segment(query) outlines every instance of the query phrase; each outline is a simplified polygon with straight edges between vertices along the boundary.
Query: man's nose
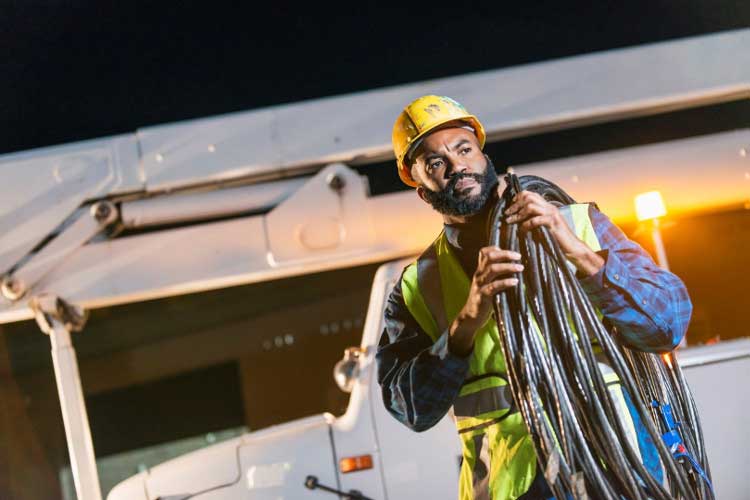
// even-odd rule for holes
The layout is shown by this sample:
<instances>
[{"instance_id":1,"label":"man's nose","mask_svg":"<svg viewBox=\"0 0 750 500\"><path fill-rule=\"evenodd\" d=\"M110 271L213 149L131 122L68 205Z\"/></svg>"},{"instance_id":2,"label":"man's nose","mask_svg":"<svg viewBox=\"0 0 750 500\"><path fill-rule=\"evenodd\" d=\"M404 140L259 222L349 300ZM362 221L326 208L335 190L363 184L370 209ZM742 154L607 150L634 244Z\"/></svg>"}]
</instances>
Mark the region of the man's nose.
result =
<instances>
[{"instance_id":1,"label":"man's nose","mask_svg":"<svg viewBox=\"0 0 750 500\"><path fill-rule=\"evenodd\" d=\"M447 178L459 173L465 173L468 169L468 165L460 158L446 158L447 167L445 173Z\"/></svg>"}]
</instances>

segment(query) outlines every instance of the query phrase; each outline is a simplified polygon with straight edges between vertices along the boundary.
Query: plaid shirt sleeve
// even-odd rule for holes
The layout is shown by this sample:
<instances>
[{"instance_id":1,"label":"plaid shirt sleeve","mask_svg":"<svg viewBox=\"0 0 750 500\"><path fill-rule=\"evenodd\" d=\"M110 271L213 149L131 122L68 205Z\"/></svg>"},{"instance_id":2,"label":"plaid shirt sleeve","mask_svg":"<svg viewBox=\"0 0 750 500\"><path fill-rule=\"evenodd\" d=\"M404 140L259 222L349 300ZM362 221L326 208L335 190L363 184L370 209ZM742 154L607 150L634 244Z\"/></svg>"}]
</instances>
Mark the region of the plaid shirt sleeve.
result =
<instances>
[{"instance_id":1,"label":"plaid shirt sleeve","mask_svg":"<svg viewBox=\"0 0 750 500\"><path fill-rule=\"evenodd\" d=\"M616 328L623 342L631 348L648 352L669 352L677 346L686 333L692 310L692 305L685 286L677 276L657 266L651 257L636 243L628 239L621 230L610 221L608 217L591 205L589 213L596 234L602 248L600 255L605 258L605 265L593 276L580 279L581 284L594 305L604 314L605 321Z\"/></svg>"},{"instance_id":2,"label":"plaid shirt sleeve","mask_svg":"<svg viewBox=\"0 0 750 500\"><path fill-rule=\"evenodd\" d=\"M435 342L421 328L408 310L404 302L399 280L388 299L384 315L385 326L376 357L378 372L378 381L381 386L383 401L388 411L409 428L419 432L426 430L433 426L447 413L458 393L468 372L470 356L460 358L448 350L448 331L444 332Z\"/></svg>"}]
</instances>

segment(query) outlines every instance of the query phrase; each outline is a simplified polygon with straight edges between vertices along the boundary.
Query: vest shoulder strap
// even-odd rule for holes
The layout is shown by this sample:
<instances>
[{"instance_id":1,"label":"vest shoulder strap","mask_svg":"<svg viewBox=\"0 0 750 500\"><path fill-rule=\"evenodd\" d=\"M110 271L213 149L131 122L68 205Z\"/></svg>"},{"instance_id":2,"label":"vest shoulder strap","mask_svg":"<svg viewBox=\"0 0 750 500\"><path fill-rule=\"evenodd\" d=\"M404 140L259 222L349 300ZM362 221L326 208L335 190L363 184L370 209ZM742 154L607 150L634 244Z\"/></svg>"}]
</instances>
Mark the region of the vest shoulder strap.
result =
<instances>
[{"instance_id":1,"label":"vest shoulder strap","mask_svg":"<svg viewBox=\"0 0 750 500\"><path fill-rule=\"evenodd\" d=\"M404 301L411 314L426 333L435 341L448 327L443 301L443 295L436 248L434 241L417 260L406 268L402 276L401 285ZM443 236L442 232L436 242Z\"/></svg>"},{"instance_id":2,"label":"vest shoulder strap","mask_svg":"<svg viewBox=\"0 0 750 500\"><path fill-rule=\"evenodd\" d=\"M438 331L443 332L448 329L448 324L444 305L443 304L443 293L439 268L437 252L433 242L429 247L417 261L417 278L419 289L423 296L426 305L435 321Z\"/></svg>"}]
</instances>

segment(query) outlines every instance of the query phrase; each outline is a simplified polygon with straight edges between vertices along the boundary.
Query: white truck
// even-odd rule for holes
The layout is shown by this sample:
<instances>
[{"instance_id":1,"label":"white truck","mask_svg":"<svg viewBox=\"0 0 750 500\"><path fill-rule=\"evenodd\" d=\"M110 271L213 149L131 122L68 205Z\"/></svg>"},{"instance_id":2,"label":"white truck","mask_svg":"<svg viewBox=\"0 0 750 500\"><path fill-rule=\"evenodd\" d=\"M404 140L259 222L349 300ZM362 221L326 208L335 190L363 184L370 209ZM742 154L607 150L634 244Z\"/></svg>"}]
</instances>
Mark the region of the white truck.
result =
<instances>
[{"instance_id":1,"label":"white truck","mask_svg":"<svg viewBox=\"0 0 750 500\"><path fill-rule=\"evenodd\" d=\"M365 165L390 158L389 128L403 105L419 95L431 93L453 96L480 115L491 146L513 138L747 100L750 95L750 65L742 64L750 44L750 29L716 34L263 109L250 112L143 129L138 133L0 156L3 183L0 189L0 272L2 283L0 324L35 318L50 340L76 492L84 500L102 498L71 332L85 325L83 310L93 309L404 258L420 252L440 229L440 219L410 192L391 192L370 197ZM375 381L372 358L381 328L380 313L387 290L404 265L402 260L383 267L375 278L361 347L350 352L352 395L343 416L320 415L253 432L162 464L125 481L110 492L109 499L316 498L325 492L305 489L305 480L338 490L358 490L367 498L456 497L459 444L448 418L426 434L412 434L386 413ZM747 201L749 129L745 126L689 137L515 166L516 173L532 173L550 179L581 200L594 200L615 220L631 217L634 195L658 188L673 211L712 210ZM749 408L747 394L739 385L748 372L748 340L686 350L681 357L703 413L719 498L741 498L737 465L747 463L747 433L739 430L741 412ZM716 392L718 380L727 388Z\"/></svg>"}]
</instances>

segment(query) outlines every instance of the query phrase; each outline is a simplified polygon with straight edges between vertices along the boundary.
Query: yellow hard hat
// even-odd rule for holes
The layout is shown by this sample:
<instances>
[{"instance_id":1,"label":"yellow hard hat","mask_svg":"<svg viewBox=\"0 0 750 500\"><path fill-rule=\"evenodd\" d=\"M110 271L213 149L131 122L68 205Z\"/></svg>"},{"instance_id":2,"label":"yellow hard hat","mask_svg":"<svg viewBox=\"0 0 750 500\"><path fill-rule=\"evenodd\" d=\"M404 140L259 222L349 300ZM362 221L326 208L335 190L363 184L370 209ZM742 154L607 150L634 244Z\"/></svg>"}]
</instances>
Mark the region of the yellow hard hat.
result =
<instances>
[{"instance_id":1,"label":"yellow hard hat","mask_svg":"<svg viewBox=\"0 0 750 500\"><path fill-rule=\"evenodd\" d=\"M449 122L460 121L464 122L472 128L480 143L480 148L484 147L486 136L483 126L475 116L470 114L462 105L449 97L432 95L427 95L418 98L409 104L398 117L394 125L392 135L392 144L396 158L399 175L402 181L409 186L416 187L418 183L411 177L411 168L405 160L408 154L420 143L422 138L434 130Z\"/></svg>"}]
</instances>

